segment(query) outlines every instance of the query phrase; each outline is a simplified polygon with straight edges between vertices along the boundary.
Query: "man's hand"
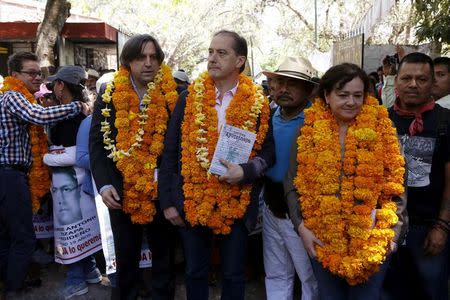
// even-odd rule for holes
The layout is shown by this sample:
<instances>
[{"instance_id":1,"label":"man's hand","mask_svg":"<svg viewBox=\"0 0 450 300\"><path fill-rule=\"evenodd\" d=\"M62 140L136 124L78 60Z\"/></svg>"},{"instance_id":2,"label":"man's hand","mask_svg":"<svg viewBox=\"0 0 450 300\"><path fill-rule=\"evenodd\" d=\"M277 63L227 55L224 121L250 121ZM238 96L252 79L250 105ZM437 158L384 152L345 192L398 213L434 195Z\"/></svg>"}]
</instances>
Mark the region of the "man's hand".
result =
<instances>
[{"instance_id":1,"label":"man's hand","mask_svg":"<svg viewBox=\"0 0 450 300\"><path fill-rule=\"evenodd\" d=\"M298 228L298 231L301 238L303 242L304 246L310 257L311 257L315 258L317 254L316 253L315 249L314 244L317 244L323 247L324 245L314 234L314 233L307 228L305 226L303 221L302 221Z\"/></svg>"},{"instance_id":2,"label":"man's hand","mask_svg":"<svg viewBox=\"0 0 450 300\"><path fill-rule=\"evenodd\" d=\"M111 187L106 189L101 193L102 199L103 201L108 208L115 209L121 209L122 207L120 203L118 202L120 199L120 198L115 188L113 187Z\"/></svg>"},{"instance_id":3,"label":"man's hand","mask_svg":"<svg viewBox=\"0 0 450 300\"><path fill-rule=\"evenodd\" d=\"M92 112L92 106L86 103L82 102L82 113L86 116L90 115Z\"/></svg>"},{"instance_id":4,"label":"man's hand","mask_svg":"<svg viewBox=\"0 0 450 300\"><path fill-rule=\"evenodd\" d=\"M243 179L244 173L242 168L240 165L229 162L221 158L220 162L227 168L227 173L219 177L219 181L226 181L226 182L231 184L235 184L239 182Z\"/></svg>"},{"instance_id":5,"label":"man's hand","mask_svg":"<svg viewBox=\"0 0 450 300\"><path fill-rule=\"evenodd\" d=\"M184 227L185 225L184 221L183 221L175 207L169 207L163 210L166 219L170 221L173 225L178 226Z\"/></svg>"},{"instance_id":6,"label":"man's hand","mask_svg":"<svg viewBox=\"0 0 450 300\"><path fill-rule=\"evenodd\" d=\"M445 231L438 228L433 227L429 232L425 240L424 244L424 248L425 254L432 256L439 255L444 248L446 244L447 238L447 234Z\"/></svg>"}]
</instances>

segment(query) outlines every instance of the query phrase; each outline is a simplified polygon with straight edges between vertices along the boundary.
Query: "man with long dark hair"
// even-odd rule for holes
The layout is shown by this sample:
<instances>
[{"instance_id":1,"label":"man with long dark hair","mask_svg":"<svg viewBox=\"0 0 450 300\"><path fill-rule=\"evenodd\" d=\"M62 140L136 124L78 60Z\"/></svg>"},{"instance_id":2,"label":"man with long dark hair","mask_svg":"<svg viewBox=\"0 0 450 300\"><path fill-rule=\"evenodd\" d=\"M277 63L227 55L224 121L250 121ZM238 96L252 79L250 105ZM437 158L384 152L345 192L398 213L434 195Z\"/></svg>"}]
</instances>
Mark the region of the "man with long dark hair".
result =
<instances>
[{"instance_id":1,"label":"man with long dark hair","mask_svg":"<svg viewBox=\"0 0 450 300\"><path fill-rule=\"evenodd\" d=\"M114 239L117 271L117 287L113 288L112 299L136 299L140 257L143 232L145 227L152 256L152 299L174 299L174 275L173 266L174 254L173 237L174 227L164 218L156 200L157 168L167 121L170 113L170 95L176 101L176 84L172 77L170 68L163 64L164 54L157 40L148 34L132 36L125 44L120 57L121 67L110 84L100 92L94 107L89 142L91 169L98 191L109 210Z\"/></svg>"}]
</instances>

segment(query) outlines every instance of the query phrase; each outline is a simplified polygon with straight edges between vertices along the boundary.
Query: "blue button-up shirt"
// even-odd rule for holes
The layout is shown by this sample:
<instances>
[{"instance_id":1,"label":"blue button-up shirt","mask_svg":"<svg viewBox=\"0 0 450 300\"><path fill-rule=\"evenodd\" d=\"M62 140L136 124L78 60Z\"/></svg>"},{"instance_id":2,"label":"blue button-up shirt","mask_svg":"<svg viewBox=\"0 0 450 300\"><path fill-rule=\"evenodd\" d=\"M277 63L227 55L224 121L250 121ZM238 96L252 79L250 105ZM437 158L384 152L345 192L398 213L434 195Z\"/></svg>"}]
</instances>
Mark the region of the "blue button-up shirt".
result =
<instances>
[{"instance_id":1,"label":"blue button-up shirt","mask_svg":"<svg viewBox=\"0 0 450 300\"><path fill-rule=\"evenodd\" d=\"M281 115L281 107L278 107L275 112L272 119L273 131L274 139L275 143L276 161L275 165L266 171L266 176L275 182L282 182L288 169L290 152L292 147L292 145L298 135L299 128L304 124L304 113L302 111L296 116L286 121ZM307 108L313 104L308 101Z\"/></svg>"}]
</instances>

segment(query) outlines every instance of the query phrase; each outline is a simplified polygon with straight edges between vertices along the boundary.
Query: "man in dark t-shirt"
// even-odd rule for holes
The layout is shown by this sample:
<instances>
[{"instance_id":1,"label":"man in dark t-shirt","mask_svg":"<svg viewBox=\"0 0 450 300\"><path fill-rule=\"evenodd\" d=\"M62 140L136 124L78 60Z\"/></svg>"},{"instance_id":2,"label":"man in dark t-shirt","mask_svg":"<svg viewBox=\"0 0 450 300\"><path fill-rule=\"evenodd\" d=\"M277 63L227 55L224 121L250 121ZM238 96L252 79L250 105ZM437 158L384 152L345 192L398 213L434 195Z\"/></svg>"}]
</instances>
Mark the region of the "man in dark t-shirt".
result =
<instances>
[{"instance_id":1,"label":"man in dark t-shirt","mask_svg":"<svg viewBox=\"0 0 450 300\"><path fill-rule=\"evenodd\" d=\"M435 104L431 96L434 79L433 63L430 57L421 53L411 53L404 57L400 65L395 84L398 97L393 107L389 109L390 116L396 127L403 150L407 169L406 180L408 200L407 208L410 223L406 243L399 252L403 260L407 255L410 259L409 264L398 265L400 269L407 265L415 269L415 273L404 270L397 270L402 274L414 274L416 282L420 284L421 291L426 299L448 299L447 281L448 275L448 249L447 238L450 227L450 153L449 149L450 141L449 131L450 117L450 111ZM409 291L405 290L401 295L405 296Z\"/></svg>"}]
</instances>

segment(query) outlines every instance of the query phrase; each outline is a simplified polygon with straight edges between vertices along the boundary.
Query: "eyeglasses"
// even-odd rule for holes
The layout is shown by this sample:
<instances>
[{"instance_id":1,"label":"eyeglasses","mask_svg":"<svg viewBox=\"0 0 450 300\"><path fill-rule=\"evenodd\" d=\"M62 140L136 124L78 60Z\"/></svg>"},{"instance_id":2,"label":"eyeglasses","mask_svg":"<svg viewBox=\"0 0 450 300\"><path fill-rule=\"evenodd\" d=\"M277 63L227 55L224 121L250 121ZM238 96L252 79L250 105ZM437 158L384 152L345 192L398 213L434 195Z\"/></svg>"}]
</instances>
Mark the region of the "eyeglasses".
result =
<instances>
[{"instance_id":1,"label":"eyeglasses","mask_svg":"<svg viewBox=\"0 0 450 300\"><path fill-rule=\"evenodd\" d=\"M40 76L40 77L42 76L42 72L40 71L19 71L19 73L24 73L28 75L33 78L36 78L34 77Z\"/></svg>"},{"instance_id":2,"label":"eyeglasses","mask_svg":"<svg viewBox=\"0 0 450 300\"><path fill-rule=\"evenodd\" d=\"M81 186L82 185L79 185L75 186L65 186L58 188L57 187L53 187L52 186L51 191L54 195L58 190L64 195L67 195L73 192Z\"/></svg>"}]
</instances>

